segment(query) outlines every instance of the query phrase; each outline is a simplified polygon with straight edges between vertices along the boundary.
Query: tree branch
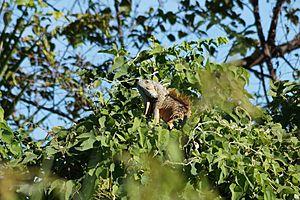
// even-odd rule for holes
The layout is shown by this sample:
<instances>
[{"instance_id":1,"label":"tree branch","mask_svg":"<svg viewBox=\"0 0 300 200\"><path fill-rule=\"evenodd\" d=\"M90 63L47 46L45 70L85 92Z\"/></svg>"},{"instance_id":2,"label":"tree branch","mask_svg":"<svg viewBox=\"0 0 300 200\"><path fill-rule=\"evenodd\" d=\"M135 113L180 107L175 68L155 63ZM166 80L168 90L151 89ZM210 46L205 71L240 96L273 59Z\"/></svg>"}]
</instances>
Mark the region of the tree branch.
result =
<instances>
[{"instance_id":1,"label":"tree branch","mask_svg":"<svg viewBox=\"0 0 300 200\"><path fill-rule=\"evenodd\" d=\"M269 31L268 36L267 43L270 45L275 46L276 30L278 19L281 9L282 5L285 1L286 0L277 0L275 7L273 9L273 16L271 22Z\"/></svg>"},{"instance_id":2,"label":"tree branch","mask_svg":"<svg viewBox=\"0 0 300 200\"><path fill-rule=\"evenodd\" d=\"M10 104L6 109L4 114L4 118L7 119L7 117L11 115L14 111L17 104L21 98L21 97L29 86L29 83L26 83L26 84L21 90L18 95L16 95L12 98L12 102Z\"/></svg>"},{"instance_id":3,"label":"tree branch","mask_svg":"<svg viewBox=\"0 0 300 200\"><path fill-rule=\"evenodd\" d=\"M293 66L284 56L280 57L284 60L293 71L294 71L298 70L294 67Z\"/></svg>"},{"instance_id":4,"label":"tree branch","mask_svg":"<svg viewBox=\"0 0 300 200\"><path fill-rule=\"evenodd\" d=\"M272 63L271 58L269 55L266 59L267 66L270 74L271 75L271 79L274 81L278 79L277 78L276 72L274 68Z\"/></svg>"},{"instance_id":5,"label":"tree branch","mask_svg":"<svg viewBox=\"0 0 300 200\"><path fill-rule=\"evenodd\" d=\"M262 64L258 65L260 66L260 70L262 75L261 79L264 93L265 94L265 98L267 103L268 106L270 102L269 103L268 95L266 87L265 80L263 74L264 74L263 69L263 68Z\"/></svg>"},{"instance_id":6,"label":"tree branch","mask_svg":"<svg viewBox=\"0 0 300 200\"><path fill-rule=\"evenodd\" d=\"M39 105L37 102L32 101L22 98L21 97L21 101L22 101L28 104L35 106L36 108L45 110L58 115L64 117L73 122L75 122L75 120L66 114L60 111L53 108L49 108L44 106Z\"/></svg>"},{"instance_id":7,"label":"tree branch","mask_svg":"<svg viewBox=\"0 0 300 200\"><path fill-rule=\"evenodd\" d=\"M255 20L255 26L256 26L259 38L262 45L262 47L265 43L265 38L263 32L262 26L261 23L261 19L259 13L259 9L258 0L251 0L251 3L254 9L253 12Z\"/></svg>"},{"instance_id":8,"label":"tree branch","mask_svg":"<svg viewBox=\"0 0 300 200\"><path fill-rule=\"evenodd\" d=\"M251 68L247 68L247 70L254 73L257 77L261 79L265 77L270 78L271 78L271 76L267 74L265 74L256 70L255 70Z\"/></svg>"},{"instance_id":9,"label":"tree branch","mask_svg":"<svg viewBox=\"0 0 300 200\"><path fill-rule=\"evenodd\" d=\"M271 61L272 56L271 54L272 48L275 44L275 42L272 44L266 43L261 23L261 19L259 13L259 7L258 0L252 0L251 2L253 6L254 9L253 12L255 20L255 24L257 29L257 31L261 44L261 45L263 48L263 54L268 67L269 72L272 78L272 80L276 80L277 79L276 74ZM283 0L278 0L276 6L275 6L273 11L275 12L273 16L273 21L272 19L271 26L269 32L270 39L275 38L275 31L277 24L278 17Z\"/></svg>"},{"instance_id":10,"label":"tree branch","mask_svg":"<svg viewBox=\"0 0 300 200\"><path fill-rule=\"evenodd\" d=\"M296 49L299 49L300 47L300 32L295 38L287 42L277 46L271 51L271 58L280 57ZM240 66L244 68L249 69L253 67L254 66L261 64L266 61L266 56L263 54L262 54L260 50L257 50L249 56L246 57L239 60L232 61L231 63L235 63Z\"/></svg>"}]
</instances>

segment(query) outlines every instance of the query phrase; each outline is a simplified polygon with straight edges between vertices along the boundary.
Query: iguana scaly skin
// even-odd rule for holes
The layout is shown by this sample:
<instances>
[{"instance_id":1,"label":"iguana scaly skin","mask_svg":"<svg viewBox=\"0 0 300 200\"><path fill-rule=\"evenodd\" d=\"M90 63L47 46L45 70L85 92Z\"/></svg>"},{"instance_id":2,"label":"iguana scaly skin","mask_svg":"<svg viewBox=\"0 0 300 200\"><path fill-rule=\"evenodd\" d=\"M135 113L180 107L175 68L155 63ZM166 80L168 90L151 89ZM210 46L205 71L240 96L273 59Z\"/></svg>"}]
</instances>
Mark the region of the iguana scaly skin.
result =
<instances>
[{"instance_id":1,"label":"iguana scaly skin","mask_svg":"<svg viewBox=\"0 0 300 200\"><path fill-rule=\"evenodd\" d=\"M161 117L168 125L171 130L174 126L173 124L174 120L178 119L182 119L186 116L189 117L191 113L190 108L189 102L187 98L180 95L173 89L166 89L163 85L158 82L150 80L144 80L140 79L137 83L137 87L144 101L145 109L145 115L147 116L153 114L155 123L158 123Z\"/></svg>"}]
</instances>

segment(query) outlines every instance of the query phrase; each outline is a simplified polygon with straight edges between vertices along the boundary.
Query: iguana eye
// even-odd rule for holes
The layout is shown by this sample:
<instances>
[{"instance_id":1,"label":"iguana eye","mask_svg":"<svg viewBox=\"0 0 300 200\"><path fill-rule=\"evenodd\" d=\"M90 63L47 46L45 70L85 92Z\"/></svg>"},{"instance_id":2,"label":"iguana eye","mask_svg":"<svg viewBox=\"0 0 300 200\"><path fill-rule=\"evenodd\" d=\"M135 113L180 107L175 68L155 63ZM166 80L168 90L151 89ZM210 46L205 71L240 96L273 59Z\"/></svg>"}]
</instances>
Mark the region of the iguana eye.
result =
<instances>
[{"instance_id":1,"label":"iguana eye","mask_svg":"<svg viewBox=\"0 0 300 200\"><path fill-rule=\"evenodd\" d=\"M146 79L145 81L146 85L148 82Z\"/></svg>"}]
</instances>

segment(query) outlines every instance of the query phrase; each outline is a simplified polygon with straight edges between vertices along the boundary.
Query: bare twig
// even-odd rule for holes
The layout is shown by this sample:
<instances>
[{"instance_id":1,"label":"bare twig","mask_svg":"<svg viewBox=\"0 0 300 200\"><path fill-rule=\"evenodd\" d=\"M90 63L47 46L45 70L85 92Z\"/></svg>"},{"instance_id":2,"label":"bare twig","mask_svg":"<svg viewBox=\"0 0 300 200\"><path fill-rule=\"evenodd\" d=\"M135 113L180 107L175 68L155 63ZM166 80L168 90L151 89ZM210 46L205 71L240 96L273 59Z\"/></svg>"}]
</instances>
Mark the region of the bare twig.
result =
<instances>
[{"instance_id":1,"label":"bare twig","mask_svg":"<svg viewBox=\"0 0 300 200\"><path fill-rule=\"evenodd\" d=\"M1 14L4 8L4 6L6 3L6 1L4 0L1 5L0 10L0 14Z\"/></svg>"},{"instance_id":2,"label":"bare twig","mask_svg":"<svg viewBox=\"0 0 300 200\"><path fill-rule=\"evenodd\" d=\"M247 68L247 70L254 73L257 77L261 78L268 77L266 78L270 78L272 77L268 74L263 73L258 71L251 68Z\"/></svg>"},{"instance_id":3,"label":"bare twig","mask_svg":"<svg viewBox=\"0 0 300 200\"><path fill-rule=\"evenodd\" d=\"M8 109L5 110L5 118L6 118L12 114L14 112L15 108L15 107L21 98L21 97L29 86L29 81L21 90L18 95L15 95L12 100L14 100L10 103L10 107L9 105Z\"/></svg>"},{"instance_id":4,"label":"bare twig","mask_svg":"<svg viewBox=\"0 0 300 200\"><path fill-rule=\"evenodd\" d=\"M253 12L254 15L256 28L257 28L258 36L262 45L262 47L265 43L265 38L263 32L262 26L261 23L261 19L259 13L259 9L258 0L251 0L251 3L254 9Z\"/></svg>"},{"instance_id":5,"label":"bare twig","mask_svg":"<svg viewBox=\"0 0 300 200\"><path fill-rule=\"evenodd\" d=\"M294 67L293 66L284 56L280 57L285 61L292 70L296 71L297 69Z\"/></svg>"},{"instance_id":6,"label":"bare twig","mask_svg":"<svg viewBox=\"0 0 300 200\"><path fill-rule=\"evenodd\" d=\"M60 10L56 8L46 0L43 0L44 3L55 11L58 12L60 12ZM70 22L70 18L69 20L68 16L64 16L67 21Z\"/></svg>"},{"instance_id":7,"label":"bare twig","mask_svg":"<svg viewBox=\"0 0 300 200\"><path fill-rule=\"evenodd\" d=\"M260 70L262 75L261 78L263 88L264 94L267 104L268 106L269 104L268 93L267 92L265 80L263 74L264 74L263 69L263 68L262 64L258 65L260 66Z\"/></svg>"},{"instance_id":8,"label":"bare twig","mask_svg":"<svg viewBox=\"0 0 300 200\"><path fill-rule=\"evenodd\" d=\"M54 108L50 108L40 105L36 102L32 101L22 98L21 97L21 101L22 101L26 103L34 106L38 109L41 109L46 110L50 112L66 118L72 122L75 122L75 120L69 116L69 115L58 110Z\"/></svg>"},{"instance_id":9,"label":"bare twig","mask_svg":"<svg viewBox=\"0 0 300 200\"><path fill-rule=\"evenodd\" d=\"M284 0L277 0L275 7L273 9L273 16L271 22L269 31L268 36L267 42L268 44L273 46L275 45L276 31L277 24L279 15L281 10L282 4L286 1Z\"/></svg>"}]
</instances>

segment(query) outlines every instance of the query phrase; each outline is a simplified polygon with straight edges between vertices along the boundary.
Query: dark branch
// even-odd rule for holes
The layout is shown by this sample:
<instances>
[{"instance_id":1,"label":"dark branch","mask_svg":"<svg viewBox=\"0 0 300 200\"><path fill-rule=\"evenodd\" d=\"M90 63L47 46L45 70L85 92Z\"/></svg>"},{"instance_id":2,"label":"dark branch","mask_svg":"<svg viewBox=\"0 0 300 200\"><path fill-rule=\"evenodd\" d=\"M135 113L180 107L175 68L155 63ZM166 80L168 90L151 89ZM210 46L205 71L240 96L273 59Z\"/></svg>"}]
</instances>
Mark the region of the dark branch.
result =
<instances>
[{"instance_id":1,"label":"dark branch","mask_svg":"<svg viewBox=\"0 0 300 200\"><path fill-rule=\"evenodd\" d=\"M55 109L56 108L50 108L40 105L36 102L32 101L22 98L21 97L21 101L25 102L26 103L34 106L38 109L42 109L58 115L64 117L73 122L75 122L75 120L69 116L70 115L64 113L60 111Z\"/></svg>"},{"instance_id":2,"label":"dark branch","mask_svg":"<svg viewBox=\"0 0 300 200\"><path fill-rule=\"evenodd\" d=\"M292 70L296 71L297 69L294 67L293 66L284 56L280 57L285 61Z\"/></svg>"},{"instance_id":3,"label":"dark branch","mask_svg":"<svg viewBox=\"0 0 300 200\"><path fill-rule=\"evenodd\" d=\"M270 74L271 75L271 79L274 81L278 79L277 78L276 72L274 68L272 63L271 58L269 55L266 59L267 66Z\"/></svg>"},{"instance_id":4,"label":"dark branch","mask_svg":"<svg viewBox=\"0 0 300 200\"><path fill-rule=\"evenodd\" d=\"M6 108L5 112L5 116L4 116L6 120L12 113L13 113L17 104L26 90L29 86L29 83L27 83L21 90L18 95L15 95L12 99L12 103L10 103L10 105Z\"/></svg>"},{"instance_id":5,"label":"dark branch","mask_svg":"<svg viewBox=\"0 0 300 200\"><path fill-rule=\"evenodd\" d=\"M254 73L257 77L261 79L261 78L268 77L266 78L271 78L271 76L267 74L265 74L256 70L255 70L251 68L247 68L247 70Z\"/></svg>"},{"instance_id":6,"label":"dark branch","mask_svg":"<svg viewBox=\"0 0 300 200\"><path fill-rule=\"evenodd\" d=\"M277 46L271 50L271 57L273 58L277 57L281 57L286 54L289 53L294 50L300 48L300 32L295 38L290 41L287 42ZM239 60L234 61L231 63L235 63L238 65L247 69L249 69L254 66L261 64L266 61L266 56L263 54L262 54L260 50L258 50L251 54L251 55Z\"/></svg>"},{"instance_id":7,"label":"dark branch","mask_svg":"<svg viewBox=\"0 0 300 200\"><path fill-rule=\"evenodd\" d=\"M267 43L270 45L274 46L275 44L276 30L278 19L281 9L282 5L285 1L286 0L278 0L276 3L275 7L273 9L273 16L271 22L269 31L268 36Z\"/></svg>"},{"instance_id":8,"label":"dark branch","mask_svg":"<svg viewBox=\"0 0 300 200\"><path fill-rule=\"evenodd\" d=\"M262 75L261 79L264 93L266 100L268 106L270 102L269 103L268 95L267 91L264 77ZM262 64L259 65L260 67L261 74L264 74L263 69L263 68Z\"/></svg>"},{"instance_id":9,"label":"dark branch","mask_svg":"<svg viewBox=\"0 0 300 200\"><path fill-rule=\"evenodd\" d=\"M265 38L263 32L262 26L261 23L261 19L259 13L259 9L258 0L251 0L251 3L254 9L253 12L255 20L255 23L257 30L260 41L262 45L262 47L265 43Z\"/></svg>"},{"instance_id":10,"label":"dark branch","mask_svg":"<svg viewBox=\"0 0 300 200\"><path fill-rule=\"evenodd\" d=\"M263 46L263 51L262 53L264 57L264 61L266 61L270 75L272 80L276 80L277 79L276 74L271 61L272 55L271 56L272 46L268 43L266 43L261 23L261 19L259 13L259 7L258 0L252 0L251 2L253 6L254 9L253 12L255 20L255 24L257 29L257 31L261 44L262 48ZM279 0L274 9L278 9L279 7L279 11L275 10L274 16L273 17L274 21L271 22L271 28L276 29L278 16L279 12L280 12L281 4L279 2L283 0ZM268 35L272 37L274 36L275 38L275 31L273 32L270 28L271 34Z\"/></svg>"},{"instance_id":11,"label":"dark branch","mask_svg":"<svg viewBox=\"0 0 300 200\"><path fill-rule=\"evenodd\" d=\"M275 52L276 54L281 55L281 56L294 50L300 48L300 33L298 33L295 37L295 38L290 41L287 42L278 46L277 47L276 51Z\"/></svg>"}]
</instances>

